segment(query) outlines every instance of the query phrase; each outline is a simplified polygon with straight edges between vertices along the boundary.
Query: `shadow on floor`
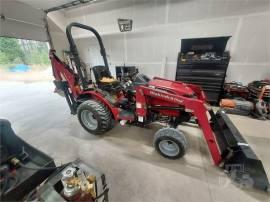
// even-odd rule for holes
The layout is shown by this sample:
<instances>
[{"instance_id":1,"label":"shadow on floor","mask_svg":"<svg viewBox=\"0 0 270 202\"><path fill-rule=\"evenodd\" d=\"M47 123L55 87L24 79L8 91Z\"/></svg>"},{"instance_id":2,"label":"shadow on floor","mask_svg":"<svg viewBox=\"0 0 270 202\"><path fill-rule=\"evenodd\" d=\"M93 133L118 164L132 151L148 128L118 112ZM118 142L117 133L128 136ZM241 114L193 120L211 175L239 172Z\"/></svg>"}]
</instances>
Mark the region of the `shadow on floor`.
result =
<instances>
[{"instance_id":1,"label":"shadow on floor","mask_svg":"<svg viewBox=\"0 0 270 202\"><path fill-rule=\"evenodd\" d=\"M154 150L153 143L153 139L155 132L159 129L163 127L159 125L153 124L150 128L146 129L133 126L122 127L118 125L113 129L111 130L109 135L104 134L104 139L114 145L123 149L127 158L132 158L138 160L143 161L150 164L172 170L187 176L204 181L204 175L202 175L203 169L201 165L202 160L200 156L199 144L200 138L193 135L185 130L184 133L185 134L189 144L189 148L184 158L175 160L170 160L165 158L161 156Z\"/></svg>"}]
</instances>

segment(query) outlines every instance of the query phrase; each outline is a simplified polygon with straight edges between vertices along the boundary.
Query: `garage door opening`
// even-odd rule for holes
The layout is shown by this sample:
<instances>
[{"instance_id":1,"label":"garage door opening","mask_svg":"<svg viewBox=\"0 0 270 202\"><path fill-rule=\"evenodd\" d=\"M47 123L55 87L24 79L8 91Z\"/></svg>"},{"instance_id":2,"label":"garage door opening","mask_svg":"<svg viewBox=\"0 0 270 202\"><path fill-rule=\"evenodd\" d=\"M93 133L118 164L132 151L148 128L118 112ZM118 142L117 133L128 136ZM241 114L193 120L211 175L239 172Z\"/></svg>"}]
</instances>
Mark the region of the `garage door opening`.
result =
<instances>
[{"instance_id":1,"label":"garage door opening","mask_svg":"<svg viewBox=\"0 0 270 202\"><path fill-rule=\"evenodd\" d=\"M48 55L49 50L49 46L47 42L43 42L31 40L18 39L14 38L4 37L0 37L0 71L1 73L0 80L32 82L30 81L39 81L52 80L52 76L50 62Z\"/></svg>"}]
</instances>

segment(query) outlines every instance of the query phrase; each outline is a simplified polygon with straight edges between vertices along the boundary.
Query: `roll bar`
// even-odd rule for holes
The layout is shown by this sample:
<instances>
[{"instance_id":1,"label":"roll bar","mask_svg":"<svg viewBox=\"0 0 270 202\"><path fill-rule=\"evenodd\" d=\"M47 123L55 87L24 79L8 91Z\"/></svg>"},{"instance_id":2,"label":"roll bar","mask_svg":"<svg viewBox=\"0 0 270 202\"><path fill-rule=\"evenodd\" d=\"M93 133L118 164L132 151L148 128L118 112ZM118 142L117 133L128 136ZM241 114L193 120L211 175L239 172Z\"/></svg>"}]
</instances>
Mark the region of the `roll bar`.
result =
<instances>
[{"instance_id":1,"label":"roll bar","mask_svg":"<svg viewBox=\"0 0 270 202\"><path fill-rule=\"evenodd\" d=\"M71 32L73 27L75 27L87 30L93 33L97 39L100 47L100 53L103 58L104 64L107 69L108 67L108 72L109 70L108 63L106 53L106 51L103 44L102 39L98 32L92 27L75 22L71 22L66 28L66 33L69 43L71 52L74 57L74 61L77 69L78 74L82 82L82 85L84 89L87 88L87 84L86 80L83 75L81 68L81 62L79 57L79 53L76 45Z\"/></svg>"}]
</instances>

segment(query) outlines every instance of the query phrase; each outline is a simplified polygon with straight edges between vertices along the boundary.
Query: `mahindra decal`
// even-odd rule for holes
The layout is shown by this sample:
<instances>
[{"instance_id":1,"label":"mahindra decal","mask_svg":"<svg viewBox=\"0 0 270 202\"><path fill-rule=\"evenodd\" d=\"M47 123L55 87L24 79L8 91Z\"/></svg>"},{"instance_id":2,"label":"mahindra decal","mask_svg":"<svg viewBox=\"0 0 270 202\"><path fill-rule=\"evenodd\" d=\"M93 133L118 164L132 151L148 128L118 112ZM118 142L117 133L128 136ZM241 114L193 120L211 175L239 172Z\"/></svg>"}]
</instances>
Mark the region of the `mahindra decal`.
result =
<instances>
[{"instance_id":1,"label":"mahindra decal","mask_svg":"<svg viewBox=\"0 0 270 202\"><path fill-rule=\"evenodd\" d=\"M179 103L177 104L182 104L183 102L183 100L181 99L170 96L169 95L154 91L150 90L149 93L149 94L153 96L162 98L170 102Z\"/></svg>"}]
</instances>

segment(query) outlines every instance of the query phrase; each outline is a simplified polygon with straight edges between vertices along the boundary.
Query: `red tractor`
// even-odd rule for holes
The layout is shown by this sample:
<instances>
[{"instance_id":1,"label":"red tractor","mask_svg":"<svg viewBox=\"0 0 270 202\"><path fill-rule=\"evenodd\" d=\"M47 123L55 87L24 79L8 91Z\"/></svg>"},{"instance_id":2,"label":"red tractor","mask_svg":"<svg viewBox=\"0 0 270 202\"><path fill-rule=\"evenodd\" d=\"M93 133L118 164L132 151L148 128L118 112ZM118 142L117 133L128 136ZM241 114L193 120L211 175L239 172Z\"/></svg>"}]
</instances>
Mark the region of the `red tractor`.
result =
<instances>
[{"instance_id":1,"label":"red tractor","mask_svg":"<svg viewBox=\"0 0 270 202\"><path fill-rule=\"evenodd\" d=\"M228 117L223 111L219 111L215 114L208 103L205 94L199 86L155 77L151 79L142 74L134 75L131 80L124 83L114 79L110 73L106 56L106 52L101 38L99 34L94 28L78 23L71 23L66 30L67 37L70 44L71 60L69 65L62 62L56 55L54 50L50 50L50 55L56 87L64 92L68 104L72 114L77 114L80 123L85 130L92 134L98 135L109 131L113 126L113 122L118 121L123 125L127 123L143 127L149 123L158 122L166 123L167 126L157 131L154 137L154 145L156 150L165 157L171 159L176 159L181 157L185 154L187 147L187 141L184 134L176 128L183 122L187 122L193 119L202 130L211 155L215 165L222 167L229 173L234 175L237 180L244 181L247 174L251 180L252 178L253 186L262 190L269 190L269 182L261 162L235 127ZM93 33L97 39L100 47L100 52L105 64L93 67L90 72L94 73L94 80L87 73L86 68L81 60L74 40L71 33L73 27L84 29Z\"/></svg>"}]
</instances>

